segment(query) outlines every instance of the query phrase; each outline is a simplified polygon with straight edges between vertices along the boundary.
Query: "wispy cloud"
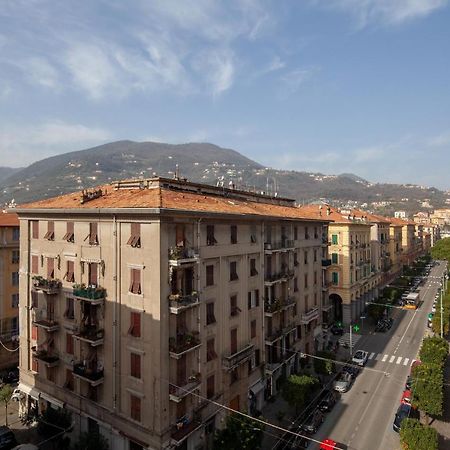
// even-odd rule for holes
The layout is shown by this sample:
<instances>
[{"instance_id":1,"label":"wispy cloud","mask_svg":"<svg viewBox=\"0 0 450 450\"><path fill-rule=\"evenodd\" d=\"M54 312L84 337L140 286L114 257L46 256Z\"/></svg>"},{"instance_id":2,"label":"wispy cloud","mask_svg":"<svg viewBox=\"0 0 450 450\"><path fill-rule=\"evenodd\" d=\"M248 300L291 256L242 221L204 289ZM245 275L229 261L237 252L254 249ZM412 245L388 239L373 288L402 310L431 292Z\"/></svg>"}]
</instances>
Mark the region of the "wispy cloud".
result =
<instances>
[{"instance_id":1,"label":"wispy cloud","mask_svg":"<svg viewBox=\"0 0 450 450\"><path fill-rule=\"evenodd\" d=\"M286 73L279 78L282 83L282 94L283 96L292 94L299 90L302 85L308 81L320 71L320 68L317 66L313 66L309 67L303 67L297 68Z\"/></svg>"},{"instance_id":2,"label":"wispy cloud","mask_svg":"<svg viewBox=\"0 0 450 450\"><path fill-rule=\"evenodd\" d=\"M444 132L427 140L426 144L430 147L439 147L437 148L450 146L450 132Z\"/></svg>"},{"instance_id":3,"label":"wispy cloud","mask_svg":"<svg viewBox=\"0 0 450 450\"><path fill-rule=\"evenodd\" d=\"M342 11L350 14L356 19L358 27L362 28L374 23L381 23L387 25L397 25L409 21L427 16L441 8L448 6L449 0L312 0L314 4L320 5L326 8L330 8Z\"/></svg>"},{"instance_id":4,"label":"wispy cloud","mask_svg":"<svg viewBox=\"0 0 450 450\"><path fill-rule=\"evenodd\" d=\"M64 122L57 120L52 120L38 125L28 126L22 126L11 124L5 125L0 128L0 152L2 155L2 164L7 165L15 166L28 164L36 160L36 154L39 158L51 156L65 151L76 150L89 146L103 143L113 139L113 135L107 130L100 128L86 126L82 124Z\"/></svg>"}]
</instances>

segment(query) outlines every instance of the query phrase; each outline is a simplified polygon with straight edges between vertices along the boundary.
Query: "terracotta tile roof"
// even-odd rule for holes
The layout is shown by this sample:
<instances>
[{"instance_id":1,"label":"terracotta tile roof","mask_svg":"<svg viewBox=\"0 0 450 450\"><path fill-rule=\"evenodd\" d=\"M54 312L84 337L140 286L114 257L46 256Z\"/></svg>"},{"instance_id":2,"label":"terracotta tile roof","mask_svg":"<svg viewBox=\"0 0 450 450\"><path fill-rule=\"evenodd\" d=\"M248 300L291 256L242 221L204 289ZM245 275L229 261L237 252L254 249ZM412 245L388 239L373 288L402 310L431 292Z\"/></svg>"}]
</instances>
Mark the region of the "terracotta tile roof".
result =
<instances>
[{"instance_id":1,"label":"terracotta tile roof","mask_svg":"<svg viewBox=\"0 0 450 450\"><path fill-rule=\"evenodd\" d=\"M366 217L369 222L372 223L383 223L388 224L390 223L390 219L386 217L374 214L361 210L357 209L353 209L352 211L351 209L351 214L356 216L357 217Z\"/></svg>"},{"instance_id":2,"label":"terracotta tile roof","mask_svg":"<svg viewBox=\"0 0 450 450\"><path fill-rule=\"evenodd\" d=\"M412 221L399 218L391 218L393 217L389 218L391 224L402 225L400 226L411 225L416 225L416 223Z\"/></svg>"},{"instance_id":3,"label":"terracotta tile roof","mask_svg":"<svg viewBox=\"0 0 450 450\"><path fill-rule=\"evenodd\" d=\"M16 213L3 211L1 212L0 213L0 226L6 227L19 226L19 221L18 216Z\"/></svg>"},{"instance_id":4,"label":"terracotta tile roof","mask_svg":"<svg viewBox=\"0 0 450 450\"><path fill-rule=\"evenodd\" d=\"M359 224L367 225L369 224L359 221L355 221L348 218L349 214L345 214L337 209L325 204L320 205L316 204L307 205L301 206L298 208L305 213L312 215L312 216L323 217L326 219L338 224ZM357 216L357 219L361 218Z\"/></svg>"},{"instance_id":5,"label":"terracotta tile roof","mask_svg":"<svg viewBox=\"0 0 450 450\"><path fill-rule=\"evenodd\" d=\"M295 206L284 206L275 204L238 199L231 197L210 194L206 195L179 190L166 189L161 187L145 189L114 189L114 185L107 185L95 189L102 189L103 194L84 203L80 202L82 192L77 192L22 205L17 208L19 213L27 210L42 209L79 209L138 208L159 208L185 211L245 215L257 215L289 219L331 221L329 217L316 215Z\"/></svg>"}]
</instances>

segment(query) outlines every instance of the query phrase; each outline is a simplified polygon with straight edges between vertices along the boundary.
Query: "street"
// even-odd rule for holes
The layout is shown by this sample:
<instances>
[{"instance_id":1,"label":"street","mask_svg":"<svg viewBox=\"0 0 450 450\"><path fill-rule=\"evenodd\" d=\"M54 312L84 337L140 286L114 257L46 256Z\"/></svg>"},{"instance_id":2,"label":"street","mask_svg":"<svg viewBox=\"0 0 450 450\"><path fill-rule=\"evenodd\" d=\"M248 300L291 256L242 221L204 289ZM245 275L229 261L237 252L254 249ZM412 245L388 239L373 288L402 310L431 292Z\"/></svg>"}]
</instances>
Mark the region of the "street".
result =
<instances>
[{"instance_id":1,"label":"street","mask_svg":"<svg viewBox=\"0 0 450 450\"><path fill-rule=\"evenodd\" d=\"M363 336L359 339L355 348L365 350L369 353L369 360L350 390L342 396L314 438L319 440L330 438L347 445L348 449L369 450L399 449L399 436L392 428L393 419L399 404L405 381L409 373L411 364L417 356L423 336L427 327L427 315L430 311L438 286L437 277L443 276L444 265L435 265L421 291L423 305L417 310L409 310L395 309L391 316L395 319L391 329L386 332L371 333ZM310 447L314 449L319 447L315 444Z\"/></svg>"}]
</instances>

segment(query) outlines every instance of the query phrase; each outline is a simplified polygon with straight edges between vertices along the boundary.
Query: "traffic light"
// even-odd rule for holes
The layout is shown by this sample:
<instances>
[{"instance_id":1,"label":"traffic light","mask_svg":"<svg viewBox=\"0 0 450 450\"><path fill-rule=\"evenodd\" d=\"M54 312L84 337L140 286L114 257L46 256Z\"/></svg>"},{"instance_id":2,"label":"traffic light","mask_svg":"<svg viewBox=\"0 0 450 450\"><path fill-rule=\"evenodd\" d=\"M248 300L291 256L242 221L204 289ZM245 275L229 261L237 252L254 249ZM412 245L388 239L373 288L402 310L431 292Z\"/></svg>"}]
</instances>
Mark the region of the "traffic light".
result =
<instances>
[{"instance_id":1,"label":"traffic light","mask_svg":"<svg viewBox=\"0 0 450 450\"><path fill-rule=\"evenodd\" d=\"M358 332L360 328L356 323L353 327L353 331Z\"/></svg>"},{"instance_id":2,"label":"traffic light","mask_svg":"<svg viewBox=\"0 0 450 450\"><path fill-rule=\"evenodd\" d=\"M430 321L433 317L434 316L433 313L429 313L428 315L428 319L430 319Z\"/></svg>"}]
</instances>

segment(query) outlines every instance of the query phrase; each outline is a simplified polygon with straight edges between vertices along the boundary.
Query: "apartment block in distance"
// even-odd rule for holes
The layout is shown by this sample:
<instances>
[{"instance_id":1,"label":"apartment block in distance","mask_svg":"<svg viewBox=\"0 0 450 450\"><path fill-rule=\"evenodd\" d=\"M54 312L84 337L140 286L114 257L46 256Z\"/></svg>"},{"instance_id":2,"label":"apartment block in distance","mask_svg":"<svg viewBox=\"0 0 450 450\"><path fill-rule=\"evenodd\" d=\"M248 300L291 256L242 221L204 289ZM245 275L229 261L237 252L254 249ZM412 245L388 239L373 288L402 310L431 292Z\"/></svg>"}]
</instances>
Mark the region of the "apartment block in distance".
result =
<instances>
[{"instance_id":1,"label":"apartment block in distance","mask_svg":"<svg viewBox=\"0 0 450 450\"><path fill-rule=\"evenodd\" d=\"M18 318L19 314L19 219L15 213L0 212L0 339L3 344L0 348L0 370L17 367L18 363L18 352L9 351L5 348L12 350L18 346L19 322Z\"/></svg>"},{"instance_id":2,"label":"apartment block in distance","mask_svg":"<svg viewBox=\"0 0 450 450\"><path fill-rule=\"evenodd\" d=\"M19 208L21 247L20 388L24 393L21 408L65 407L73 412L77 431L97 429L107 437L112 449L129 450L173 448L190 449L211 449L214 430L223 423L224 410L218 404L256 414L269 396L276 392L278 376L298 370L300 352L312 352L320 345L322 314L328 307L323 262L328 260L327 232L328 218L305 213L289 199L162 178L124 181L96 189L39 201Z\"/></svg>"}]
</instances>

